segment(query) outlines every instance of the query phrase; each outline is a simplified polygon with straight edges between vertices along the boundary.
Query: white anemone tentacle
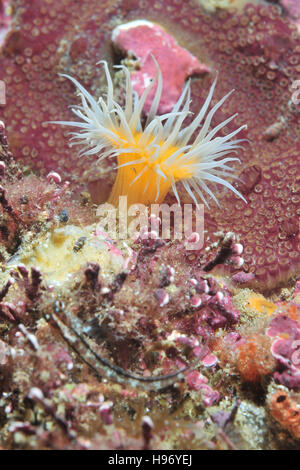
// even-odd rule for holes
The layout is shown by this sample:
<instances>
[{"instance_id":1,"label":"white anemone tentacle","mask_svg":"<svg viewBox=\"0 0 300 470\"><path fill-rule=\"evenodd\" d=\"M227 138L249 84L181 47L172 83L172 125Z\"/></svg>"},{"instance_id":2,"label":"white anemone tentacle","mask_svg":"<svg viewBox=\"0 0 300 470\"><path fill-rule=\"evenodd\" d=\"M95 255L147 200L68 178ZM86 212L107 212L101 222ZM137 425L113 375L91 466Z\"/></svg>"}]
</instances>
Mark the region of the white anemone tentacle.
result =
<instances>
[{"instance_id":1,"label":"white anemone tentacle","mask_svg":"<svg viewBox=\"0 0 300 470\"><path fill-rule=\"evenodd\" d=\"M191 114L190 107L191 98L190 79L185 85L181 95L171 111L161 116L157 116L163 90L163 82L161 70L154 56L156 75L140 96L133 89L130 72L125 66L115 66L121 69L125 76L125 110L114 100L114 87L107 63L102 61L107 82L107 96L96 99L74 78L64 73L60 76L69 79L76 87L82 104L72 106L71 110L80 121L54 121L53 124L58 124L78 129L71 133L71 145L82 145L81 155L99 155L99 163L105 158L125 155L128 160L117 165L118 171L129 166L141 165L134 179L130 183L130 187L143 180L143 191L147 191L150 182L145 181L148 168L154 171L156 188L156 200L160 193L160 184L169 183L179 204L180 198L175 184L181 179L184 188L197 205L199 198L208 206L205 194L218 204L218 199L214 191L209 187L208 183L217 184L229 189L245 202L248 202L226 178L235 178L234 169L229 164L239 160L235 155L238 149L243 148L239 144L247 139L235 139L233 138L248 126L243 125L224 136L217 135L224 127L235 119L237 114L231 116L211 129L211 123L216 112L230 96L233 90L228 93L209 110L216 85L217 77L213 83L202 107L189 125L184 126L185 118ZM143 110L145 102L155 85L155 92L147 118L143 122ZM190 177L178 177L181 173Z\"/></svg>"}]
</instances>

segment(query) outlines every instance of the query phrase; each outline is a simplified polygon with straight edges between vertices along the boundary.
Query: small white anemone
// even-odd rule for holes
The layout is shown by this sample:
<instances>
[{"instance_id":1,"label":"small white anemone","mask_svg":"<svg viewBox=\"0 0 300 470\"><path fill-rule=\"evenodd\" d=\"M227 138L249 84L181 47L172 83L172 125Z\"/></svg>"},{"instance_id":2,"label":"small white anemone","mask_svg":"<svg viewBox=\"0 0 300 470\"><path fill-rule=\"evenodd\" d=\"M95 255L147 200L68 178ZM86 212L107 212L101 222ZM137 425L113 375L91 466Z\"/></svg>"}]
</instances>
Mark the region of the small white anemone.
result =
<instances>
[{"instance_id":1,"label":"small white anemone","mask_svg":"<svg viewBox=\"0 0 300 470\"><path fill-rule=\"evenodd\" d=\"M171 112L157 117L157 112L161 97L163 84L161 71L155 59L157 74L139 98L132 88L130 73L126 66L116 66L123 70L126 78L126 100L124 109L114 100L114 91L112 79L106 61L100 61L104 66L108 86L106 100L101 97L97 100L72 76L62 75L72 81L77 88L82 105L71 107L73 113L79 118L79 122L57 121L52 123L78 128L77 132L72 133L72 144L82 145L80 155L99 155L98 161L111 157L118 157L118 174L108 202L118 205L119 196L127 195L130 203L145 203L162 202L171 187L180 205L180 200L176 185L179 180L197 205L199 198L208 206L207 200L203 194L207 193L218 205L216 194L208 187L207 183L215 183L227 187L246 202L244 198L226 178L234 178L233 170L228 164L239 159L233 156L244 139L233 139L241 130L246 129L246 124L224 136L217 136L218 132L233 120L238 114L233 115L212 129L211 122L214 115L234 90L231 91L208 111L218 78L214 80L203 106L190 124L184 128L183 124L190 111L190 79L186 84L180 97ZM143 126L142 122L142 113L146 98L156 83L156 89L150 110Z\"/></svg>"}]
</instances>

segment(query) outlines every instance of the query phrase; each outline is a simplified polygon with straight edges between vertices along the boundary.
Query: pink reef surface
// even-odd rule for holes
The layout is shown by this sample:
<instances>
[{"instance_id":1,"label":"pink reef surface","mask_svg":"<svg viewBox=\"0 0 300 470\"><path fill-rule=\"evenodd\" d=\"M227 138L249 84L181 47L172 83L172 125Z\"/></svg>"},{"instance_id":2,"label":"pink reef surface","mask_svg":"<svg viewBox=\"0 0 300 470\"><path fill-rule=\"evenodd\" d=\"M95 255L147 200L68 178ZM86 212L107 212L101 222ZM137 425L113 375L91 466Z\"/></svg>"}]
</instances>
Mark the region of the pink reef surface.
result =
<instances>
[{"instance_id":1,"label":"pink reef surface","mask_svg":"<svg viewBox=\"0 0 300 470\"><path fill-rule=\"evenodd\" d=\"M300 44L297 3L290 1L249 3L238 11L223 7L210 14L195 0L81 0L11 0L9 17L8 2L0 2L0 79L6 84L7 102L0 110L0 447L6 449L298 449L300 440L299 381L300 306L299 278L300 264L300 136L299 107L292 98L295 81L300 80ZM112 240L97 224L95 201L106 200L115 178L114 161L99 166L92 157L81 158L68 144L68 130L46 121L73 119L69 106L77 101L72 84L58 75L64 72L76 78L96 97L106 93L105 76L97 61L108 60L119 99L124 99L124 87L114 66L123 63L130 67L134 89L140 94L156 72L154 55L163 72L164 90L160 114L172 109L188 77L192 77L192 112L197 114L218 71L219 76L213 104L235 87L235 92L215 116L213 126L238 111L234 126L249 124L241 137L248 139L240 153L241 165L235 166L239 178L234 184L247 200L246 204L229 191L218 192L219 208L210 200L210 209L205 211L205 237L203 250L188 250L185 242L160 239L159 219L152 216L153 230L141 227L136 239L127 244ZM71 259L62 279L54 262ZM223 131L226 135L234 129L229 124ZM169 193L166 202L174 203L174 195ZM64 254L64 240L71 240ZM190 202L182 190L182 202Z\"/></svg>"},{"instance_id":2,"label":"pink reef surface","mask_svg":"<svg viewBox=\"0 0 300 470\"><path fill-rule=\"evenodd\" d=\"M112 39L114 47L126 56L131 54L139 60L139 70L131 73L133 89L137 91L140 96L155 75L156 69L153 57L154 56L159 64L161 69L163 80L163 85L162 98L159 105L158 113L163 114L171 111L178 100L182 92L184 83L188 76L195 74L201 75L211 70L204 64L199 63L197 59L186 50L179 46L175 39L160 27L150 22L131 22L115 28L112 34ZM149 112L155 91L154 89L148 96L144 106L145 113Z\"/></svg>"}]
</instances>

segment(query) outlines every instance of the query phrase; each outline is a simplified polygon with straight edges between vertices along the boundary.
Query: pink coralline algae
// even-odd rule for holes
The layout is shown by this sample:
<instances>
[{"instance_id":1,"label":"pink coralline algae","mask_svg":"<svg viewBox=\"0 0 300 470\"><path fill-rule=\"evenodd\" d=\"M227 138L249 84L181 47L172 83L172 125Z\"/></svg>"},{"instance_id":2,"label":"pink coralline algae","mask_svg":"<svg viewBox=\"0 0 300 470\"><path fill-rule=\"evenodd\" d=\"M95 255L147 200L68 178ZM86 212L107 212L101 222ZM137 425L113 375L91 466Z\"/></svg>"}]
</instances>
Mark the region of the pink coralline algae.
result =
<instances>
[{"instance_id":1,"label":"pink coralline algae","mask_svg":"<svg viewBox=\"0 0 300 470\"><path fill-rule=\"evenodd\" d=\"M300 390L300 335L299 312L298 314L298 321L283 314L280 314L271 321L268 330L268 334L273 340L271 351L273 356L280 363L280 369L274 373L274 377L277 383L279 383L291 389Z\"/></svg>"},{"instance_id":2,"label":"pink coralline algae","mask_svg":"<svg viewBox=\"0 0 300 470\"><path fill-rule=\"evenodd\" d=\"M148 21L138 20L119 26L112 31L112 40L115 48L121 52L124 56L132 55L138 59L138 70L131 73L132 83L134 89L141 96L145 89L156 74L156 69L153 57L154 56L159 64L162 72L163 84L162 98L158 110L158 114L163 114L171 111L178 100L182 92L185 80L191 75L208 73L211 70L204 64L199 63L196 57L191 54L185 49L179 46L174 38L159 26ZM148 95L144 107L145 114L150 110L155 90Z\"/></svg>"},{"instance_id":3,"label":"pink coralline algae","mask_svg":"<svg viewBox=\"0 0 300 470\"><path fill-rule=\"evenodd\" d=\"M212 288L208 295L203 296L200 303L197 305L198 309L193 316L195 331L205 337L207 335L206 326L203 329L203 325L209 325L209 332L226 326L235 324L238 320L239 316L239 312L234 308L229 294L221 291L214 293Z\"/></svg>"},{"instance_id":4,"label":"pink coralline algae","mask_svg":"<svg viewBox=\"0 0 300 470\"><path fill-rule=\"evenodd\" d=\"M220 394L216 391L212 390L210 386L206 383L208 382L207 378L200 373L196 371L191 371L193 372L188 373L186 378L189 388L196 391L201 391L202 397L203 402L205 406L210 406L216 403L220 400Z\"/></svg>"}]
</instances>

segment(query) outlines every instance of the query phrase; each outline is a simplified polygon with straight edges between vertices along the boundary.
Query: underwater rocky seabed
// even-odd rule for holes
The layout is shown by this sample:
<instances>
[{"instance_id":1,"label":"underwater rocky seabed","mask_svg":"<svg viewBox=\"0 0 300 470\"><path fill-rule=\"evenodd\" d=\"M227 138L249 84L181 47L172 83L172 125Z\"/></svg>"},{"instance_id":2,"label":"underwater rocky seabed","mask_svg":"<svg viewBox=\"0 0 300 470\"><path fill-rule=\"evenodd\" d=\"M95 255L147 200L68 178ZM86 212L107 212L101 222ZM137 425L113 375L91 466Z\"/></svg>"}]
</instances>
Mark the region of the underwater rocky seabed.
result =
<instances>
[{"instance_id":1,"label":"underwater rocky seabed","mask_svg":"<svg viewBox=\"0 0 300 470\"><path fill-rule=\"evenodd\" d=\"M293 82L300 79L299 8L294 0L249 3L225 0L131 0L126 1L18 0L0 3L0 79L6 83L7 105L0 107L0 203L0 390L0 446L7 449L300 449L300 284L299 278L300 256L299 216L300 212L300 143L299 104L293 99ZM97 97L106 91L104 73L95 63L103 58L111 65L121 60L111 45L111 31L117 26L138 18L156 22L211 71L192 79L192 112L200 108L218 69L219 76L214 103L233 88L237 89L213 121L217 123L237 112L236 125L249 124L243 136L251 141L239 153L242 165L235 168L241 179L235 183L248 202L247 206L230 191L220 192L220 207L210 200L210 210L205 209L205 249L189 252L183 242L139 237L136 241L112 241L107 234L97 231L96 205L107 198L116 174L112 160L96 166L91 157L78 158L77 151L68 146L67 129L44 123L50 120L66 120L72 116L68 106L74 103L74 87L57 75L64 72L76 78ZM190 368L177 377L150 382L131 377L165 376L190 364ZM116 73L115 85L121 98L124 91ZM170 192L166 202L176 201ZM189 198L180 190L183 203Z\"/></svg>"}]
</instances>

